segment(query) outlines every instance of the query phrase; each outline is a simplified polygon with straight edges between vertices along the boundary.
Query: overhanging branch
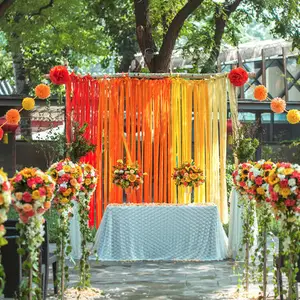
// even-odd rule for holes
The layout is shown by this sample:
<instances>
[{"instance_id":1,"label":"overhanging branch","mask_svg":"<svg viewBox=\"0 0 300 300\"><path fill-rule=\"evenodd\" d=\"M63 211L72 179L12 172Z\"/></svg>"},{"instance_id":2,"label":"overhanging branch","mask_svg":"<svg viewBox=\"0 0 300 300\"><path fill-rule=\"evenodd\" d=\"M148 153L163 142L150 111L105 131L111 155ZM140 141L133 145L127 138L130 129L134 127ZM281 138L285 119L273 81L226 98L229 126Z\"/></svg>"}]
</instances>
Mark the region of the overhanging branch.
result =
<instances>
[{"instance_id":1,"label":"overhanging branch","mask_svg":"<svg viewBox=\"0 0 300 300\"><path fill-rule=\"evenodd\" d=\"M0 18L4 16L8 8L13 4L15 0L3 0L0 4Z\"/></svg>"}]
</instances>

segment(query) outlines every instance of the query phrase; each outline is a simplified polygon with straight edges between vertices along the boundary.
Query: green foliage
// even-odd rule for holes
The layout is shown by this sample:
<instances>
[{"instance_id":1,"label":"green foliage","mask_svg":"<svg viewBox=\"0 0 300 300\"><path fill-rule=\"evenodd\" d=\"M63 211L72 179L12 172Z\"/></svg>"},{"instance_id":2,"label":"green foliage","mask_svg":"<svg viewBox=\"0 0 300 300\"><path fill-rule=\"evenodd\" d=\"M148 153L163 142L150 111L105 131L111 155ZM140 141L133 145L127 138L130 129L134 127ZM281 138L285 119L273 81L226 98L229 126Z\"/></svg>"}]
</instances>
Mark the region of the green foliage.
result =
<instances>
[{"instance_id":1,"label":"green foliage","mask_svg":"<svg viewBox=\"0 0 300 300\"><path fill-rule=\"evenodd\" d=\"M80 158L86 155L86 154L95 150L96 146L94 145L84 136L88 126L86 122L81 128L79 124L75 122L73 126L73 142L67 145L67 154L73 162L78 162Z\"/></svg>"},{"instance_id":2,"label":"green foliage","mask_svg":"<svg viewBox=\"0 0 300 300\"><path fill-rule=\"evenodd\" d=\"M61 64L68 61L71 68L83 66L99 59L99 57L107 56L108 52L109 38L103 33L103 26L95 24L95 17L87 7L90 1L86 0L71 0L67 1L59 0L52 1L48 0L28 0L24 6L24 2L20 0L16 0L6 13L5 17L0 19L0 27L5 36L1 48L9 58L10 53L17 53L22 55L23 62L26 73L26 80L33 87L42 80L42 76L48 73L50 68L54 65ZM88 54L89 62L85 59Z\"/></svg>"},{"instance_id":3,"label":"green foliage","mask_svg":"<svg viewBox=\"0 0 300 300\"><path fill-rule=\"evenodd\" d=\"M250 160L254 160L254 155L259 145L259 142L255 137L259 128L257 124L249 123L244 123L244 124L240 126L238 130L237 137L233 142L232 148L235 155L238 158L239 162L245 162Z\"/></svg>"}]
</instances>

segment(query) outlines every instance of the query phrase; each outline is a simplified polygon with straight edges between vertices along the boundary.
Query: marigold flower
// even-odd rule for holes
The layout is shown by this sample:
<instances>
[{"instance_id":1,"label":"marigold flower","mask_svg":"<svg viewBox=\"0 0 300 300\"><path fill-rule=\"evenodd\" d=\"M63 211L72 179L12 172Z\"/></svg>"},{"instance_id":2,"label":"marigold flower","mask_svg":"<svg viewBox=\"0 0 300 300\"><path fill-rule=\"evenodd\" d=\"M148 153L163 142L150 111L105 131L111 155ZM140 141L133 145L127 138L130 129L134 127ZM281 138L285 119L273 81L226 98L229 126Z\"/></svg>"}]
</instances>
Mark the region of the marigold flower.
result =
<instances>
[{"instance_id":1,"label":"marigold flower","mask_svg":"<svg viewBox=\"0 0 300 300\"><path fill-rule=\"evenodd\" d=\"M291 109L293 110L288 111L287 116L287 121L291 124L296 124L300 122L300 111L296 109Z\"/></svg>"},{"instance_id":2,"label":"marigold flower","mask_svg":"<svg viewBox=\"0 0 300 300\"><path fill-rule=\"evenodd\" d=\"M33 98L27 97L23 99L22 104L23 109L29 111L34 109L35 105L35 100Z\"/></svg>"},{"instance_id":3,"label":"marigold flower","mask_svg":"<svg viewBox=\"0 0 300 300\"><path fill-rule=\"evenodd\" d=\"M50 87L48 85L42 84L40 84L35 87L35 93L36 97L40 98L41 99L45 99L49 97L51 92L50 91Z\"/></svg>"},{"instance_id":4,"label":"marigold flower","mask_svg":"<svg viewBox=\"0 0 300 300\"><path fill-rule=\"evenodd\" d=\"M267 88L263 85L259 85L255 87L254 92L254 98L259 101L263 101L266 100L267 96L268 96L268 92Z\"/></svg>"},{"instance_id":5,"label":"marigold flower","mask_svg":"<svg viewBox=\"0 0 300 300\"><path fill-rule=\"evenodd\" d=\"M286 108L286 104L285 100L284 100L280 98L274 98L271 102L270 106L272 111L275 113L279 113L279 114L284 112Z\"/></svg>"},{"instance_id":6,"label":"marigold flower","mask_svg":"<svg viewBox=\"0 0 300 300\"><path fill-rule=\"evenodd\" d=\"M5 116L7 123L13 125L17 125L19 123L20 119L20 114L18 110L14 109L11 109L7 111Z\"/></svg>"}]
</instances>

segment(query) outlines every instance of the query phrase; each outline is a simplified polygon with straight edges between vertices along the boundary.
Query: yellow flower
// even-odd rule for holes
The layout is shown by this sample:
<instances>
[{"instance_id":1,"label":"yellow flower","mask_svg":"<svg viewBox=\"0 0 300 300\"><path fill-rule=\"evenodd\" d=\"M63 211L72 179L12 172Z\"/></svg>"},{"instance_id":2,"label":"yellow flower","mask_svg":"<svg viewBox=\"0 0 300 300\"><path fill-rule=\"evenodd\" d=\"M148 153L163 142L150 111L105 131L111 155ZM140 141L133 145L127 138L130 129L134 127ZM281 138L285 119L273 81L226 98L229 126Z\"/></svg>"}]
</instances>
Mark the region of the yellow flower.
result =
<instances>
[{"instance_id":1,"label":"yellow flower","mask_svg":"<svg viewBox=\"0 0 300 300\"><path fill-rule=\"evenodd\" d=\"M70 172L71 168L69 165L65 165L64 167L63 165L63 170L66 172Z\"/></svg>"},{"instance_id":2,"label":"yellow flower","mask_svg":"<svg viewBox=\"0 0 300 300\"><path fill-rule=\"evenodd\" d=\"M85 183L84 181L85 185L90 185L91 184L91 180L92 179L89 178L85 179Z\"/></svg>"},{"instance_id":3,"label":"yellow flower","mask_svg":"<svg viewBox=\"0 0 300 300\"><path fill-rule=\"evenodd\" d=\"M194 180L198 179L198 175L196 174L190 174L189 177L193 180Z\"/></svg>"},{"instance_id":4,"label":"yellow flower","mask_svg":"<svg viewBox=\"0 0 300 300\"><path fill-rule=\"evenodd\" d=\"M184 177L184 180L187 182L191 182L191 181L190 177L186 176L188 177Z\"/></svg>"},{"instance_id":5,"label":"yellow flower","mask_svg":"<svg viewBox=\"0 0 300 300\"><path fill-rule=\"evenodd\" d=\"M69 199L67 198L63 198L59 201L63 204L67 204L69 201Z\"/></svg>"},{"instance_id":6,"label":"yellow flower","mask_svg":"<svg viewBox=\"0 0 300 300\"><path fill-rule=\"evenodd\" d=\"M32 197L34 200L38 200L40 197L40 192L37 190L36 190L32 192Z\"/></svg>"},{"instance_id":7,"label":"yellow flower","mask_svg":"<svg viewBox=\"0 0 300 300\"><path fill-rule=\"evenodd\" d=\"M47 175L43 175L42 178L45 183L48 183L49 179Z\"/></svg>"},{"instance_id":8,"label":"yellow flower","mask_svg":"<svg viewBox=\"0 0 300 300\"><path fill-rule=\"evenodd\" d=\"M259 195L265 195L265 191L264 188L260 187L258 188L256 189L258 190L256 190Z\"/></svg>"},{"instance_id":9,"label":"yellow flower","mask_svg":"<svg viewBox=\"0 0 300 300\"><path fill-rule=\"evenodd\" d=\"M284 188L280 189L279 193L285 198L289 198L288 197L291 193L290 188Z\"/></svg>"},{"instance_id":10,"label":"yellow flower","mask_svg":"<svg viewBox=\"0 0 300 300\"><path fill-rule=\"evenodd\" d=\"M135 182L136 178L136 175L132 174L129 176L129 181L131 182Z\"/></svg>"},{"instance_id":11,"label":"yellow flower","mask_svg":"<svg viewBox=\"0 0 300 300\"><path fill-rule=\"evenodd\" d=\"M76 168L71 168L70 171L71 175L72 174L76 173Z\"/></svg>"},{"instance_id":12,"label":"yellow flower","mask_svg":"<svg viewBox=\"0 0 300 300\"><path fill-rule=\"evenodd\" d=\"M273 188L276 193L278 193L280 190L280 186L281 185L277 184L276 185L275 184Z\"/></svg>"},{"instance_id":13,"label":"yellow flower","mask_svg":"<svg viewBox=\"0 0 300 300\"><path fill-rule=\"evenodd\" d=\"M92 166L88 164L86 164L84 168L85 171L89 173L92 171Z\"/></svg>"},{"instance_id":14,"label":"yellow flower","mask_svg":"<svg viewBox=\"0 0 300 300\"><path fill-rule=\"evenodd\" d=\"M269 176L268 179L270 185L274 185L280 181L280 180L277 176L276 174L272 173L272 171L271 171Z\"/></svg>"},{"instance_id":15,"label":"yellow flower","mask_svg":"<svg viewBox=\"0 0 300 300\"><path fill-rule=\"evenodd\" d=\"M6 182L7 180L7 174L4 172L3 171L2 167L0 170L0 174L3 178Z\"/></svg>"},{"instance_id":16,"label":"yellow flower","mask_svg":"<svg viewBox=\"0 0 300 300\"><path fill-rule=\"evenodd\" d=\"M117 160L117 163L123 164L123 160L122 159L118 159L120 160Z\"/></svg>"},{"instance_id":17,"label":"yellow flower","mask_svg":"<svg viewBox=\"0 0 300 300\"><path fill-rule=\"evenodd\" d=\"M63 196L67 197L68 196L72 193L72 191L69 187L64 193L63 191Z\"/></svg>"},{"instance_id":18,"label":"yellow flower","mask_svg":"<svg viewBox=\"0 0 300 300\"><path fill-rule=\"evenodd\" d=\"M291 109L293 110L288 111L287 116L287 121L291 124L296 124L300 122L300 111L296 109Z\"/></svg>"},{"instance_id":19,"label":"yellow flower","mask_svg":"<svg viewBox=\"0 0 300 300\"><path fill-rule=\"evenodd\" d=\"M286 168L286 170L285 168L283 172L284 174L285 175L291 175L294 171L294 169L290 168Z\"/></svg>"}]
</instances>

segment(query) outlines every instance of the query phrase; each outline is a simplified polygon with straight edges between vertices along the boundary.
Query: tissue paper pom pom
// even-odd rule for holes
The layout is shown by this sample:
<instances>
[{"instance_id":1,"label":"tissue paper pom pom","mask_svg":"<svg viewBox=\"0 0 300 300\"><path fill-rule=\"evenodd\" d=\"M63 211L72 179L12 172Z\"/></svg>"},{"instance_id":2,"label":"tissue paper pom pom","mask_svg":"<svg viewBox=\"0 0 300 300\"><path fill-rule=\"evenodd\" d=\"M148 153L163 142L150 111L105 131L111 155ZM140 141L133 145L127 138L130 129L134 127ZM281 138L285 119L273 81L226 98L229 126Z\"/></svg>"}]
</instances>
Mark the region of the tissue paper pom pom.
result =
<instances>
[{"instance_id":1,"label":"tissue paper pom pom","mask_svg":"<svg viewBox=\"0 0 300 300\"><path fill-rule=\"evenodd\" d=\"M288 111L287 115L287 119L290 124L296 124L300 122L300 111L296 109L291 109L293 110Z\"/></svg>"},{"instance_id":2,"label":"tissue paper pom pom","mask_svg":"<svg viewBox=\"0 0 300 300\"><path fill-rule=\"evenodd\" d=\"M22 105L23 109L29 111L33 109L35 105L35 100L32 98L26 97L28 98L24 98L22 102Z\"/></svg>"},{"instance_id":3,"label":"tissue paper pom pom","mask_svg":"<svg viewBox=\"0 0 300 300\"><path fill-rule=\"evenodd\" d=\"M275 113L282 113L284 112L286 107L286 103L285 100L284 100L280 98L274 98L271 102L270 107L271 105L271 110Z\"/></svg>"},{"instance_id":4,"label":"tissue paper pom pom","mask_svg":"<svg viewBox=\"0 0 300 300\"><path fill-rule=\"evenodd\" d=\"M50 71L50 79L53 84L61 85L64 84L68 83L70 79L68 70L67 69L65 66L54 66Z\"/></svg>"},{"instance_id":5,"label":"tissue paper pom pom","mask_svg":"<svg viewBox=\"0 0 300 300\"><path fill-rule=\"evenodd\" d=\"M45 99L49 97L50 95L50 87L48 85L42 84L40 84L35 87L35 94L38 98L43 99Z\"/></svg>"},{"instance_id":6,"label":"tissue paper pom pom","mask_svg":"<svg viewBox=\"0 0 300 300\"><path fill-rule=\"evenodd\" d=\"M4 133L3 129L1 127L0 129L0 142L2 140Z\"/></svg>"},{"instance_id":7,"label":"tissue paper pom pom","mask_svg":"<svg viewBox=\"0 0 300 300\"><path fill-rule=\"evenodd\" d=\"M248 74L243 68L239 67L230 71L228 77L231 83L235 86L242 86L247 82L248 78Z\"/></svg>"},{"instance_id":8,"label":"tissue paper pom pom","mask_svg":"<svg viewBox=\"0 0 300 300\"><path fill-rule=\"evenodd\" d=\"M13 125L17 125L19 123L20 119L20 115L18 110L14 109L10 109L9 112L8 110L5 116L7 123Z\"/></svg>"},{"instance_id":9,"label":"tissue paper pom pom","mask_svg":"<svg viewBox=\"0 0 300 300\"><path fill-rule=\"evenodd\" d=\"M254 98L259 101L263 101L266 100L268 93L267 88L263 85L258 85L260 86L256 86L254 90Z\"/></svg>"}]
</instances>

